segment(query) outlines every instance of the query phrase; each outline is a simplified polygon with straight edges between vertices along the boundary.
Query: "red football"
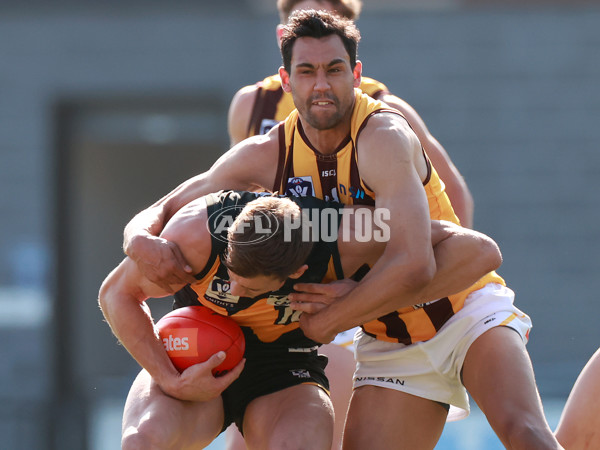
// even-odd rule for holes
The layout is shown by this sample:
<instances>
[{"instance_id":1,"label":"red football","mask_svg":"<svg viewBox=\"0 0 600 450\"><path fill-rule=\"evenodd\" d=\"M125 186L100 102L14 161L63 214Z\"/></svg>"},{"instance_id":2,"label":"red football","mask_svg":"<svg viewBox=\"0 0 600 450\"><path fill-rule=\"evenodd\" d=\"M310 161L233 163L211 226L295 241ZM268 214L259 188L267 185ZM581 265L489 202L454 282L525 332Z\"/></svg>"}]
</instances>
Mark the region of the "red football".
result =
<instances>
[{"instance_id":1,"label":"red football","mask_svg":"<svg viewBox=\"0 0 600 450\"><path fill-rule=\"evenodd\" d=\"M241 328L230 318L219 314L203 306L189 306L174 310L161 318L156 324L165 349L174 365L180 372L192 365L204 362L214 354L220 351L225 351L227 355L225 360L212 371L215 376L223 375L237 365L243 357L245 349L245 340Z\"/></svg>"}]
</instances>

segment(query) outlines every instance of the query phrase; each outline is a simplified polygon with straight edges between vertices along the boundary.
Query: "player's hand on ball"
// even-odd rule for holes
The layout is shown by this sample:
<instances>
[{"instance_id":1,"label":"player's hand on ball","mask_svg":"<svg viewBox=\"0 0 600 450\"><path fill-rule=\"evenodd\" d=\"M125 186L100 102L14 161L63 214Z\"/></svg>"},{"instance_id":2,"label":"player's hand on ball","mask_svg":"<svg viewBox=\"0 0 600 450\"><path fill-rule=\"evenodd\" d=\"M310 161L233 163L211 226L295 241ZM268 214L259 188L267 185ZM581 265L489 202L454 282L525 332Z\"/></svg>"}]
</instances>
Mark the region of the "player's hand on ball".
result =
<instances>
[{"instance_id":1,"label":"player's hand on ball","mask_svg":"<svg viewBox=\"0 0 600 450\"><path fill-rule=\"evenodd\" d=\"M177 245L160 237L140 237L132 242L128 250L128 254L136 263L140 271L151 281L167 291L172 291L171 286L177 286L194 282L192 271Z\"/></svg>"},{"instance_id":2,"label":"player's hand on ball","mask_svg":"<svg viewBox=\"0 0 600 450\"><path fill-rule=\"evenodd\" d=\"M219 365L213 368L213 375L218 376L222 375L237 365L244 355L245 349L245 339L241 328L232 318L221 315L203 306L189 306L176 309L162 317L156 324L158 331L166 352L174 366L181 372L193 365L207 361L221 350L226 356Z\"/></svg>"},{"instance_id":3,"label":"player's hand on ball","mask_svg":"<svg viewBox=\"0 0 600 450\"><path fill-rule=\"evenodd\" d=\"M244 367L245 359L243 359L232 369L222 376L214 377L213 370L223 362L225 358L225 352L219 352L210 357L207 361L190 366L181 373L173 386L170 386L164 391L169 395L181 400L190 401L207 401L218 397L234 380L238 378Z\"/></svg>"}]
</instances>

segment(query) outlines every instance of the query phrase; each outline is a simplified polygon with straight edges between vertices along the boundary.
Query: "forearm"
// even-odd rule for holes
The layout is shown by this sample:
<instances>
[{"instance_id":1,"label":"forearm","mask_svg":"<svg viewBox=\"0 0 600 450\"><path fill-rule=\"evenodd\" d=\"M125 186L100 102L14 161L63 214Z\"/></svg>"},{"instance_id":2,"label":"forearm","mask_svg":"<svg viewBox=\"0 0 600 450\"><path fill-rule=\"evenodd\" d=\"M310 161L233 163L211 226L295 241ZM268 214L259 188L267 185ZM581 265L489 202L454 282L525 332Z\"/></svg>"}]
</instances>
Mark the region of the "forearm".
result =
<instances>
[{"instance_id":1,"label":"forearm","mask_svg":"<svg viewBox=\"0 0 600 450\"><path fill-rule=\"evenodd\" d=\"M411 300L407 299L404 303L410 301L416 304L427 302L455 294L469 287L486 274L500 267L502 260L502 255L496 243L486 235L447 223L445 227L447 236L434 246L434 251L437 268L436 273L431 282L426 285L416 297Z\"/></svg>"},{"instance_id":2,"label":"forearm","mask_svg":"<svg viewBox=\"0 0 600 450\"><path fill-rule=\"evenodd\" d=\"M179 373L170 361L161 341L155 330L149 308L144 302L138 302L137 300L120 298L120 301L108 294L100 296L99 302L103 313L114 335L130 354L153 378L166 393L176 396L172 388L176 383Z\"/></svg>"},{"instance_id":3,"label":"forearm","mask_svg":"<svg viewBox=\"0 0 600 450\"><path fill-rule=\"evenodd\" d=\"M436 267L435 273L428 282L427 277L414 273L415 268L406 261L392 260L379 274L373 270L349 293L319 312L323 317L321 323L331 326L333 331L338 332L353 326L360 325L396 310L445 297L459 292L467 288L487 273L498 268L503 259L496 243L488 236L458 226L448 222L436 222L432 230L433 250ZM386 273L386 267L393 268Z\"/></svg>"},{"instance_id":4,"label":"forearm","mask_svg":"<svg viewBox=\"0 0 600 450\"><path fill-rule=\"evenodd\" d=\"M404 306L409 306L419 302L411 300L418 298L423 289L433 279L435 272L435 267L433 257L428 264L416 266L406 259L398 257L386 260L382 257L367 275L347 294L326 307L317 314L322 316L320 322L326 327L330 327L336 333L358 326L387 314Z\"/></svg>"}]
</instances>

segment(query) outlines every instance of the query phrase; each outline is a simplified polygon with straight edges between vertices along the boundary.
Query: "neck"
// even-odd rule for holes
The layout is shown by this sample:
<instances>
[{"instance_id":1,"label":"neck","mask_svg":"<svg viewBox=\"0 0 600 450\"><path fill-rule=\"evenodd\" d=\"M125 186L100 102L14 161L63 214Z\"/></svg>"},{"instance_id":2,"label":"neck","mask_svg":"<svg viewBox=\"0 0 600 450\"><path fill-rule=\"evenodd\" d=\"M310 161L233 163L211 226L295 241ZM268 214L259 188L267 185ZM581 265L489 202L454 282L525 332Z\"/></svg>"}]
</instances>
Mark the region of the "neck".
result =
<instances>
[{"instance_id":1,"label":"neck","mask_svg":"<svg viewBox=\"0 0 600 450\"><path fill-rule=\"evenodd\" d=\"M349 135L351 130L351 120L354 109L354 103L337 125L330 129L322 130L312 127L307 121L303 119L301 115L298 116L305 136L313 148L323 155L330 155L336 153L343 142Z\"/></svg>"},{"instance_id":2,"label":"neck","mask_svg":"<svg viewBox=\"0 0 600 450\"><path fill-rule=\"evenodd\" d=\"M325 155L330 155L336 153L339 149L340 146L350 133L350 127L339 128L326 130L318 130L311 127L305 122L300 119L302 123L302 129L303 127L305 137L313 148L318 151L318 153Z\"/></svg>"}]
</instances>

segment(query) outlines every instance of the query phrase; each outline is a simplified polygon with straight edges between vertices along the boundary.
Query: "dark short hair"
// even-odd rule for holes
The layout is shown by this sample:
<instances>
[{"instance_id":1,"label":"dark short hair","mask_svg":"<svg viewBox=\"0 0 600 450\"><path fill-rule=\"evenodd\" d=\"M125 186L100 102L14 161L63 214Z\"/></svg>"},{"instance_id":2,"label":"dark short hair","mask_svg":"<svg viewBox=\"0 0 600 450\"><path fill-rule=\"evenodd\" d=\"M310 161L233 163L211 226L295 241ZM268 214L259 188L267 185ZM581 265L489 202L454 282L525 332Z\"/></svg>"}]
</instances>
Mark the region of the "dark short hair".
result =
<instances>
[{"instance_id":1,"label":"dark short hair","mask_svg":"<svg viewBox=\"0 0 600 450\"><path fill-rule=\"evenodd\" d=\"M329 4L331 8L333 8L337 14L351 20L357 20L360 14L362 7L362 0L314 0L320 4ZM277 7L279 14L281 23L283 24L287 22L292 11L296 5L305 0L277 0Z\"/></svg>"},{"instance_id":2,"label":"dark short hair","mask_svg":"<svg viewBox=\"0 0 600 450\"><path fill-rule=\"evenodd\" d=\"M302 221L302 212L299 206L288 198L273 197L261 197L248 203L237 217L228 230L228 246L224 261L225 266L237 275L247 278L258 276L272 276L284 280L297 271L306 261L313 247L313 242L309 239L303 239L301 226L287 230L287 237L284 229L289 220L296 221ZM265 217L270 221L268 238L265 240Z\"/></svg>"},{"instance_id":3,"label":"dark short hair","mask_svg":"<svg viewBox=\"0 0 600 450\"><path fill-rule=\"evenodd\" d=\"M324 11L306 10L302 10L293 12L288 22L284 27L281 39L281 51L284 69L289 73L291 69L292 52L294 44L298 38L304 37L321 38L333 35L338 35L341 39L349 55L351 68L354 69L357 59L357 50L360 39L360 32L351 20Z\"/></svg>"}]
</instances>

